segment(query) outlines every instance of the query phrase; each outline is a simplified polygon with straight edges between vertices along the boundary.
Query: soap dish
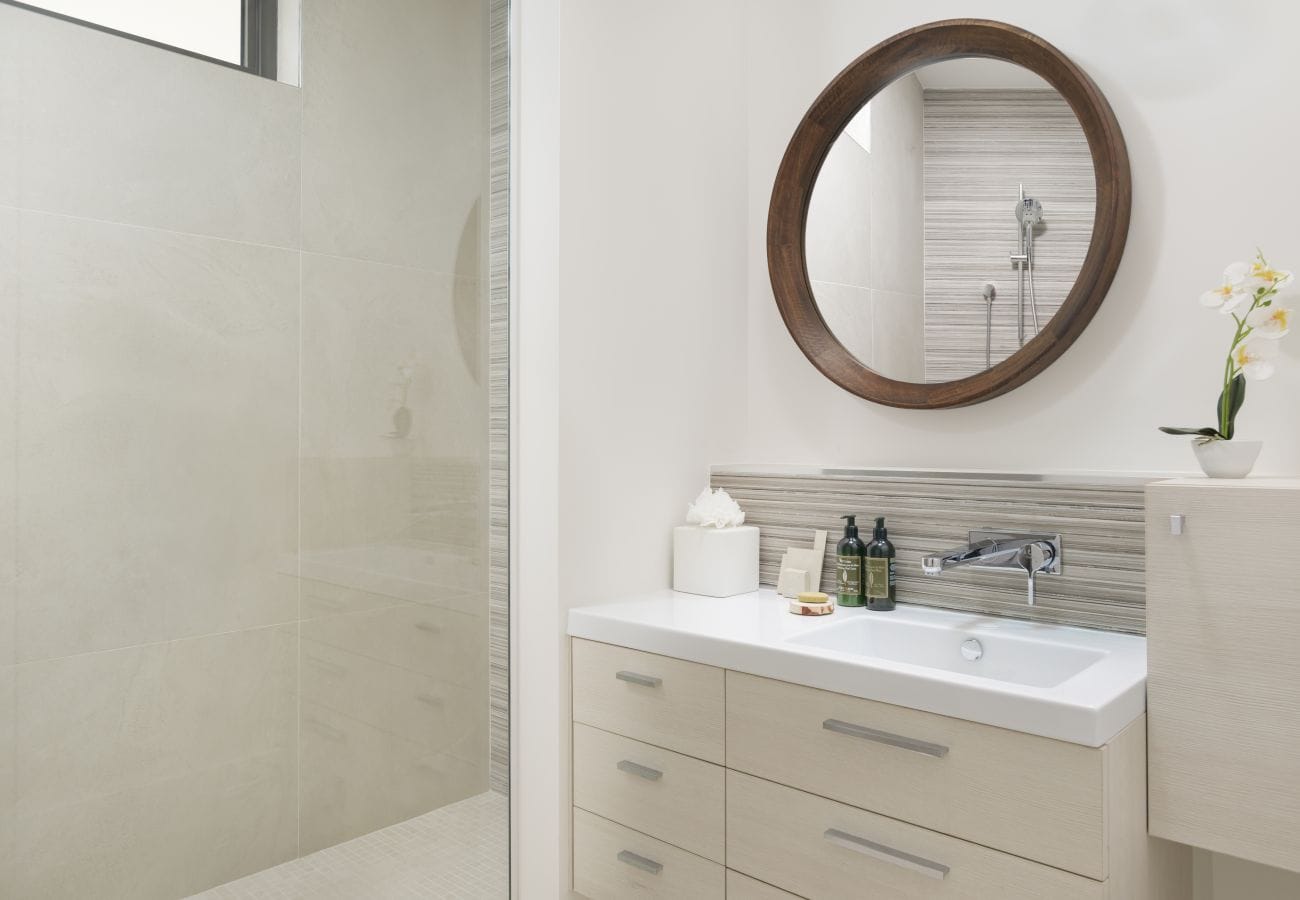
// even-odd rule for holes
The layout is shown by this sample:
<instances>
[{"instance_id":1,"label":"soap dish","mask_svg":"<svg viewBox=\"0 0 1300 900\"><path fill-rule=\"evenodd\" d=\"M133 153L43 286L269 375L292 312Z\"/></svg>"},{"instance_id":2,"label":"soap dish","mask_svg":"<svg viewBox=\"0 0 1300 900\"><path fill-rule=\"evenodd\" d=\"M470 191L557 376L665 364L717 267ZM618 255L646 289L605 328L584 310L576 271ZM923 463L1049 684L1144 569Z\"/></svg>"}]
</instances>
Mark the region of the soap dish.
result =
<instances>
[{"instance_id":1,"label":"soap dish","mask_svg":"<svg viewBox=\"0 0 1300 900\"><path fill-rule=\"evenodd\" d=\"M814 616L829 615L835 611L835 602L828 595L819 593L801 593L798 598L789 600L788 610L791 614L806 616Z\"/></svg>"}]
</instances>

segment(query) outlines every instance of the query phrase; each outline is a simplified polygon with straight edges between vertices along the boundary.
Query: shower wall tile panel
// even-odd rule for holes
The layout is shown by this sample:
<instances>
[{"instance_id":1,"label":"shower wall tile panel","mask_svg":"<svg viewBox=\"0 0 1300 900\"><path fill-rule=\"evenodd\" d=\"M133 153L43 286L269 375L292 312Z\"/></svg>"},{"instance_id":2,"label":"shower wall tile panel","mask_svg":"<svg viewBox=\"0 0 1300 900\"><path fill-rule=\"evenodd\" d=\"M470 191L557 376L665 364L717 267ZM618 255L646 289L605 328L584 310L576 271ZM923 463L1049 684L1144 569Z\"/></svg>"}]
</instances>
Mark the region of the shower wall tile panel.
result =
<instances>
[{"instance_id":1,"label":"shower wall tile panel","mask_svg":"<svg viewBox=\"0 0 1300 900\"><path fill-rule=\"evenodd\" d=\"M976 374L985 368L986 307L981 292L986 281L997 286L993 310L993 362L1003 360L1017 349L1017 274L1008 256L1017 251L1018 225L1015 215L1020 185L1043 205L1043 223L1035 233L1035 282L1040 325L1045 325L1066 298L1085 257L1091 236L1095 202L1095 178L1086 139L1068 103L1053 90L929 90L924 99L925 381L948 381ZM1026 287L1026 339L1034 334Z\"/></svg>"},{"instance_id":2,"label":"shower wall tile panel","mask_svg":"<svg viewBox=\"0 0 1300 900\"><path fill-rule=\"evenodd\" d=\"M837 339L861 362L895 379L923 381L922 310L922 145L923 93L919 80L909 75L892 84L858 114L869 118L869 149L852 137L853 127L834 143L820 171L810 203L808 218L808 268L819 310Z\"/></svg>"},{"instance_id":3,"label":"shower wall tile panel","mask_svg":"<svg viewBox=\"0 0 1300 900\"><path fill-rule=\"evenodd\" d=\"M303 243L306 250L424 268L480 279L481 207L486 179L487 137L487 53L485 4L460 0L389 0L383 3L359 3L354 0L302 0L303 65Z\"/></svg>"},{"instance_id":4,"label":"shower wall tile panel","mask_svg":"<svg viewBox=\"0 0 1300 900\"><path fill-rule=\"evenodd\" d=\"M1057 479L1041 481L973 476L929 476L908 472L877 473L794 471L778 474L758 468L717 467L711 483L730 492L746 512L746 523L760 527L761 583L775 586L782 554L790 546L810 546L815 528L830 531L821 589L834 593L834 547L842 532L841 515L856 514L865 534L873 517L885 516L898 555L898 598L907 603L1135 633L1145 632L1143 479ZM922 574L919 561L924 553L963 545L974 528L1062 534L1064 574L1040 579L1036 606L1026 606L1026 579L1022 574L956 569L934 578Z\"/></svg>"},{"instance_id":5,"label":"shower wall tile panel","mask_svg":"<svg viewBox=\"0 0 1300 900\"><path fill-rule=\"evenodd\" d=\"M299 91L293 87L5 5L0 7L0 204L285 247L299 246Z\"/></svg>"},{"instance_id":6,"label":"shower wall tile panel","mask_svg":"<svg viewBox=\"0 0 1300 900\"><path fill-rule=\"evenodd\" d=\"M17 335L21 349L18 395L18 577L15 632L19 662L292 621L296 612L296 584L278 570L281 559L295 550L297 536L298 262L296 251L41 213L20 213Z\"/></svg>"},{"instance_id":7,"label":"shower wall tile panel","mask_svg":"<svg viewBox=\"0 0 1300 900\"><path fill-rule=\"evenodd\" d=\"M16 781L10 822L13 863L9 897L165 898L184 897L208 885L294 857L297 849L297 625L289 624L29 663L11 670L16 684L14 720Z\"/></svg>"},{"instance_id":8,"label":"shower wall tile panel","mask_svg":"<svg viewBox=\"0 0 1300 900\"><path fill-rule=\"evenodd\" d=\"M339 0L304 2L303 151L303 255L302 484L303 666L301 851L311 852L487 789L488 766L487 461L488 316L486 300L487 84L487 6L481 3L400 1L375 8Z\"/></svg>"}]
</instances>

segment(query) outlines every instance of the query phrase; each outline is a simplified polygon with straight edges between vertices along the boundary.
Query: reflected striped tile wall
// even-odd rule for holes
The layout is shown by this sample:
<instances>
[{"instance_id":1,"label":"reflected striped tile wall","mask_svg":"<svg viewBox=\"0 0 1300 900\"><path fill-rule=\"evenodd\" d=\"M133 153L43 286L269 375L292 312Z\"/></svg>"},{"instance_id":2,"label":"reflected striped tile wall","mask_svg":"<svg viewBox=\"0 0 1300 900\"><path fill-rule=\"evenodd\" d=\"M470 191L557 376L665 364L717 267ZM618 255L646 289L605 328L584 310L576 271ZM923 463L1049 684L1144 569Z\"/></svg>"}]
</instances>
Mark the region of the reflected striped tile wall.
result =
<instances>
[{"instance_id":1,"label":"reflected striped tile wall","mask_svg":"<svg viewBox=\"0 0 1300 900\"><path fill-rule=\"evenodd\" d=\"M908 603L1134 633L1145 632L1143 478L1096 479L1063 477L1045 481L993 475L930 475L918 473L852 470L780 470L745 467L715 467L712 486L726 488L745 510L747 523L760 527L761 582L775 586L782 554L789 545L809 546L816 528L830 531L821 589L833 592L835 543L842 534L842 514L857 514L865 534L874 516L885 516L898 559L898 599ZM931 578L920 572L921 554L965 544L968 531L981 528L1054 532L1063 535L1063 574L1040 579L1036 607L1026 606L1026 577L1013 573L959 569Z\"/></svg>"},{"instance_id":2,"label":"reflected striped tile wall","mask_svg":"<svg viewBox=\"0 0 1300 900\"><path fill-rule=\"evenodd\" d=\"M1086 138L1067 102L1053 90L929 90L924 94L924 266L926 382L943 382L976 374L985 369L986 307L980 291L987 281L998 288L993 308L993 363L1018 350L1017 273L1009 258L1017 250L1018 224L1015 215L1020 185L1043 205L1044 219L1035 234L1035 283L1040 325L1044 325L1064 302L1087 253L1095 208L1095 177ZM1026 339L1034 336L1032 315L1026 304Z\"/></svg>"},{"instance_id":3,"label":"reflected striped tile wall","mask_svg":"<svg viewBox=\"0 0 1300 900\"><path fill-rule=\"evenodd\" d=\"M489 550L489 755L489 784L492 789L507 793L509 789L509 333L509 0L492 0L489 27L490 55L490 111L488 260L489 316L489 477L488 482Z\"/></svg>"}]
</instances>

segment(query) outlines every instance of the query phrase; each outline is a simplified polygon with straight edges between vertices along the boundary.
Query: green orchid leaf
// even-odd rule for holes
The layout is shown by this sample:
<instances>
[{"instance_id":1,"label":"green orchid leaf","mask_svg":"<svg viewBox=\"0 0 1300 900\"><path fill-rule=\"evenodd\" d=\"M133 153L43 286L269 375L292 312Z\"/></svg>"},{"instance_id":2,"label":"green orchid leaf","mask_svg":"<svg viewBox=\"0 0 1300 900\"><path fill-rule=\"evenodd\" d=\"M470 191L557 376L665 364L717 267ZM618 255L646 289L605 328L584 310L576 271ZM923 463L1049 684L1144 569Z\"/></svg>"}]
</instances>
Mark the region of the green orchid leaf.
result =
<instances>
[{"instance_id":1,"label":"green orchid leaf","mask_svg":"<svg viewBox=\"0 0 1300 900\"><path fill-rule=\"evenodd\" d=\"M1181 427L1160 426L1159 430L1165 433L1173 435L1186 435L1219 438L1223 437L1216 428L1208 427L1199 428Z\"/></svg>"},{"instance_id":2,"label":"green orchid leaf","mask_svg":"<svg viewBox=\"0 0 1300 900\"><path fill-rule=\"evenodd\" d=\"M1229 385L1225 392L1227 396L1225 404L1225 395L1221 393L1216 408L1216 414L1220 421L1220 430L1225 439L1231 440L1235 433L1235 419L1244 404L1246 389L1246 379L1244 374L1238 374Z\"/></svg>"}]
</instances>

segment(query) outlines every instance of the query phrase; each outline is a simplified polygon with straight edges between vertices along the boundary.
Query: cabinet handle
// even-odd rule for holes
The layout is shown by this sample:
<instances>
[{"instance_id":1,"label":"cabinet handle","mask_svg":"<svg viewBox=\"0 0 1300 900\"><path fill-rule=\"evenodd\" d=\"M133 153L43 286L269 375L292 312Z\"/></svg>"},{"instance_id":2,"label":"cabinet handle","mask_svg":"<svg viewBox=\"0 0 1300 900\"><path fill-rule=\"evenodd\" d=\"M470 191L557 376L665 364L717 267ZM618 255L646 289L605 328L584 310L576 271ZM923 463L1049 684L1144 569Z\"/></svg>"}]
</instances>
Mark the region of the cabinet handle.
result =
<instances>
[{"instance_id":1,"label":"cabinet handle","mask_svg":"<svg viewBox=\"0 0 1300 900\"><path fill-rule=\"evenodd\" d=\"M647 687L656 688L662 684L662 679L658 677L639 674L634 672L624 670L617 672L615 677L619 680Z\"/></svg>"},{"instance_id":2,"label":"cabinet handle","mask_svg":"<svg viewBox=\"0 0 1300 900\"><path fill-rule=\"evenodd\" d=\"M627 850L623 850L618 853L617 858L620 862L647 872L653 875L659 875L663 868L663 864Z\"/></svg>"},{"instance_id":3,"label":"cabinet handle","mask_svg":"<svg viewBox=\"0 0 1300 900\"><path fill-rule=\"evenodd\" d=\"M651 781L657 781L662 778L664 772L637 763L630 760L625 759L617 762L617 768L622 771L642 778Z\"/></svg>"},{"instance_id":4,"label":"cabinet handle","mask_svg":"<svg viewBox=\"0 0 1300 900\"><path fill-rule=\"evenodd\" d=\"M888 745L938 758L945 757L950 749L946 746L890 733L835 719L827 719L821 724L824 730Z\"/></svg>"},{"instance_id":5,"label":"cabinet handle","mask_svg":"<svg viewBox=\"0 0 1300 900\"><path fill-rule=\"evenodd\" d=\"M1183 534L1186 521L1185 515L1180 514L1170 515L1170 534L1173 536L1180 536Z\"/></svg>"},{"instance_id":6,"label":"cabinet handle","mask_svg":"<svg viewBox=\"0 0 1300 900\"><path fill-rule=\"evenodd\" d=\"M832 828L826 830L823 835L828 842L848 850L916 872L930 878L943 880L949 872L951 867L836 829Z\"/></svg>"}]
</instances>

